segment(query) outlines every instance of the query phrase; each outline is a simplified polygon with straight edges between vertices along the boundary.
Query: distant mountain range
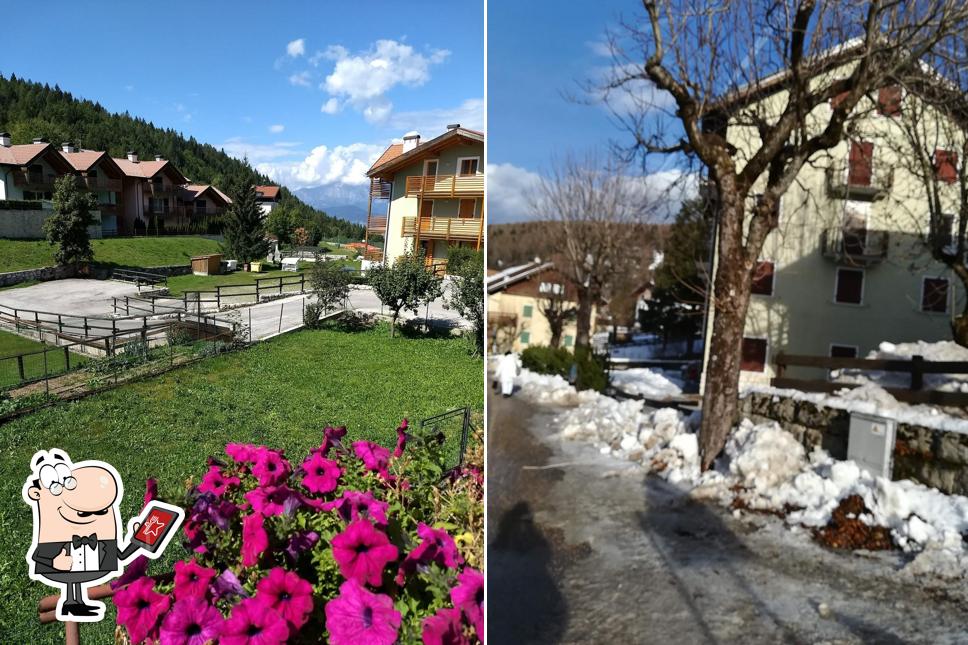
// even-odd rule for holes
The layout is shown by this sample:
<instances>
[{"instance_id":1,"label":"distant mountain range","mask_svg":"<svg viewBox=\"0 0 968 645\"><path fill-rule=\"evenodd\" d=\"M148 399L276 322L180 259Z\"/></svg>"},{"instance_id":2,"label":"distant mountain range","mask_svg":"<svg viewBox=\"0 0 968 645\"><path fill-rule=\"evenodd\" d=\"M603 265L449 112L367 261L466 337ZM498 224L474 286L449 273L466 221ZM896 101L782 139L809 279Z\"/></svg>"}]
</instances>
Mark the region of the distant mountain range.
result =
<instances>
[{"instance_id":1,"label":"distant mountain range","mask_svg":"<svg viewBox=\"0 0 968 645\"><path fill-rule=\"evenodd\" d=\"M295 195L305 202L316 208L321 210L332 216L348 220L354 223L365 224L366 220L367 189L365 185L330 184L322 186L302 188L294 191ZM385 211L385 203L381 202L382 207Z\"/></svg>"}]
</instances>

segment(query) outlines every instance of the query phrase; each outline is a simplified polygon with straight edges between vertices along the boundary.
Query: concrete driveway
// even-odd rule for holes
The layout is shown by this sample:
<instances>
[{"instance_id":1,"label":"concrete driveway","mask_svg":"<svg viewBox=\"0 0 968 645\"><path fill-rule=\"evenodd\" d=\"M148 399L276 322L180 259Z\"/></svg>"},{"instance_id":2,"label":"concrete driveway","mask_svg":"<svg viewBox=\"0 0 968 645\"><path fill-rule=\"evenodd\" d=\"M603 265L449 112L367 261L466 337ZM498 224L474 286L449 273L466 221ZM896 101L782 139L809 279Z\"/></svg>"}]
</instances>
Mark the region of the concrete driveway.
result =
<instances>
[{"instance_id":1,"label":"concrete driveway","mask_svg":"<svg viewBox=\"0 0 968 645\"><path fill-rule=\"evenodd\" d=\"M45 282L34 285L0 291L0 304L8 307L76 316L98 316L109 317L112 313L112 298L138 295L138 288L134 285L116 281L88 279L65 279Z\"/></svg>"}]
</instances>

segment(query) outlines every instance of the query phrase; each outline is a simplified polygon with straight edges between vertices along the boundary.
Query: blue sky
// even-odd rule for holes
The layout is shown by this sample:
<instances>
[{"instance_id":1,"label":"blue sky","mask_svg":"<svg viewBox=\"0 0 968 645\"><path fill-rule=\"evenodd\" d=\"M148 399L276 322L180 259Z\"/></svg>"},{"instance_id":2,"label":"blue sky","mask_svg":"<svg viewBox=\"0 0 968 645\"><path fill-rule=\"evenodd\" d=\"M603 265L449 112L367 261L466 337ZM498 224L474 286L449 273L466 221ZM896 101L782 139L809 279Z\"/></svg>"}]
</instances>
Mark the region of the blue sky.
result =
<instances>
[{"instance_id":1,"label":"blue sky","mask_svg":"<svg viewBox=\"0 0 968 645\"><path fill-rule=\"evenodd\" d=\"M238 157L246 153L254 164L292 187L359 185L362 173L391 140L414 128L426 136L437 135L450 121L481 129L484 124L484 2L380 2L260 2L240 1L124 3L115 9L78 2L47 2L40 20L32 2L5 3L4 24L30 27L4 29L0 73L58 85L74 95L98 101L110 111L126 111L225 149Z\"/></svg>"}]
</instances>

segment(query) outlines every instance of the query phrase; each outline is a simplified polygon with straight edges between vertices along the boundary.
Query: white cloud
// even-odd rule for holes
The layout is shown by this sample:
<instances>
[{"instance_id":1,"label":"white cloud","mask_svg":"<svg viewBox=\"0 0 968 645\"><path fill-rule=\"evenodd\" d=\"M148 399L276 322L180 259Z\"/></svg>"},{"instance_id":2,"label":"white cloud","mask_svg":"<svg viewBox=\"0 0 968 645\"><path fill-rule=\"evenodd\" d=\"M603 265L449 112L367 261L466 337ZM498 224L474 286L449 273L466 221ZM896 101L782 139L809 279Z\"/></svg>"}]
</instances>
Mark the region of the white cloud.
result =
<instances>
[{"instance_id":1,"label":"white cloud","mask_svg":"<svg viewBox=\"0 0 968 645\"><path fill-rule=\"evenodd\" d=\"M284 131L285 127L283 124L274 124L269 127L269 131L272 133L280 133Z\"/></svg>"},{"instance_id":2,"label":"white cloud","mask_svg":"<svg viewBox=\"0 0 968 645\"><path fill-rule=\"evenodd\" d=\"M395 113L387 122L387 125L401 133L413 130L420 132L422 136L429 138L442 134L445 130L447 125L458 123L463 127L476 130L483 130L485 107L483 99L474 98L465 100L457 107Z\"/></svg>"},{"instance_id":3,"label":"white cloud","mask_svg":"<svg viewBox=\"0 0 968 645\"><path fill-rule=\"evenodd\" d=\"M290 157L299 152L300 142L277 142L270 144L257 144L248 142L240 137L233 137L223 142L222 149L228 154L239 159L246 158L252 163L256 164L286 157Z\"/></svg>"},{"instance_id":4,"label":"white cloud","mask_svg":"<svg viewBox=\"0 0 968 645\"><path fill-rule=\"evenodd\" d=\"M335 114L339 112L342 108L342 107L338 99L334 98L329 98L321 107L321 112L328 114Z\"/></svg>"},{"instance_id":5,"label":"white cloud","mask_svg":"<svg viewBox=\"0 0 968 645\"><path fill-rule=\"evenodd\" d=\"M309 87L311 84L310 80L310 76L311 76L309 71L304 71L297 73L295 73L289 76L289 81L291 85L298 86Z\"/></svg>"},{"instance_id":6,"label":"white cloud","mask_svg":"<svg viewBox=\"0 0 968 645\"><path fill-rule=\"evenodd\" d=\"M335 61L334 67L321 86L333 97L342 98L362 113L368 121L376 123L385 121L392 111L392 103L384 97L394 86L418 87L430 81L430 66L442 63L451 53L447 50L434 50L425 55L415 51L411 46L392 40L378 40L370 49L353 54L340 45L332 45L322 52L312 57L318 61L326 59Z\"/></svg>"},{"instance_id":7,"label":"white cloud","mask_svg":"<svg viewBox=\"0 0 968 645\"><path fill-rule=\"evenodd\" d=\"M634 79L634 76L642 73L640 69L631 64L626 66L601 67L593 71L594 77L598 79L599 88L592 88L588 95L592 101L599 102L605 107L622 115L643 113L653 110L669 111L675 109L675 101L671 94L656 87L650 80ZM631 78L635 80L626 81L621 87L613 89L604 89L606 84L618 78Z\"/></svg>"},{"instance_id":8,"label":"white cloud","mask_svg":"<svg viewBox=\"0 0 968 645\"><path fill-rule=\"evenodd\" d=\"M288 43L286 49L288 56L295 58L304 55L305 51L305 42L303 38L299 38Z\"/></svg>"},{"instance_id":9,"label":"white cloud","mask_svg":"<svg viewBox=\"0 0 968 645\"><path fill-rule=\"evenodd\" d=\"M296 161L282 161L258 163L255 168L269 176L275 181L294 189L335 184L363 185L368 181L365 174L371 165L386 148L382 145L358 143L348 145L330 147L323 144L312 149L304 159Z\"/></svg>"},{"instance_id":10,"label":"white cloud","mask_svg":"<svg viewBox=\"0 0 968 645\"><path fill-rule=\"evenodd\" d=\"M486 170L487 180L487 216L489 223L501 223L528 219L532 217L530 208L529 197L540 183L540 176L536 173L506 163L504 164L487 164Z\"/></svg>"}]
</instances>

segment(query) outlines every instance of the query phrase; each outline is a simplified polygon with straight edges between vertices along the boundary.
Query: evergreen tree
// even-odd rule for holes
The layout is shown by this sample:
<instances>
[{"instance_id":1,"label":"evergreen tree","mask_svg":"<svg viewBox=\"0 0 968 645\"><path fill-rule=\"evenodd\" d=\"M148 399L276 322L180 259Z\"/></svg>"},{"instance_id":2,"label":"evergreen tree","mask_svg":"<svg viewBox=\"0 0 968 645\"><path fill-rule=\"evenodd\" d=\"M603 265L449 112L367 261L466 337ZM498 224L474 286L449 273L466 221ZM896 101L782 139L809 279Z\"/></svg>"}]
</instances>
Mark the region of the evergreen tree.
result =
<instances>
[{"instance_id":1,"label":"evergreen tree","mask_svg":"<svg viewBox=\"0 0 968 645\"><path fill-rule=\"evenodd\" d=\"M53 197L53 214L44 221L43 227L49 243L58 247L54 254L56 262L60 265L68 265L91 261L94 255L90 243L88 228L96 222L92 212L97 209L97 200L93 193L81 190L74 176L67 175L57 178Z\"/></svg>"},{"instance_id":2,"label":"evergreen tree","mask_svg":"<svg viewBox=\"0 0 968 645\"><path fill-rule=\"evenodd\" d=\"M248 182L237 182L232 195L233 202L226 213L223 231L224 238L223 251L232 259L236 259L241 263L247 263L266 256L268 252L268 244L262 219L262 212L258 204L254 186Z\"/></svg>"}]
</instances>

